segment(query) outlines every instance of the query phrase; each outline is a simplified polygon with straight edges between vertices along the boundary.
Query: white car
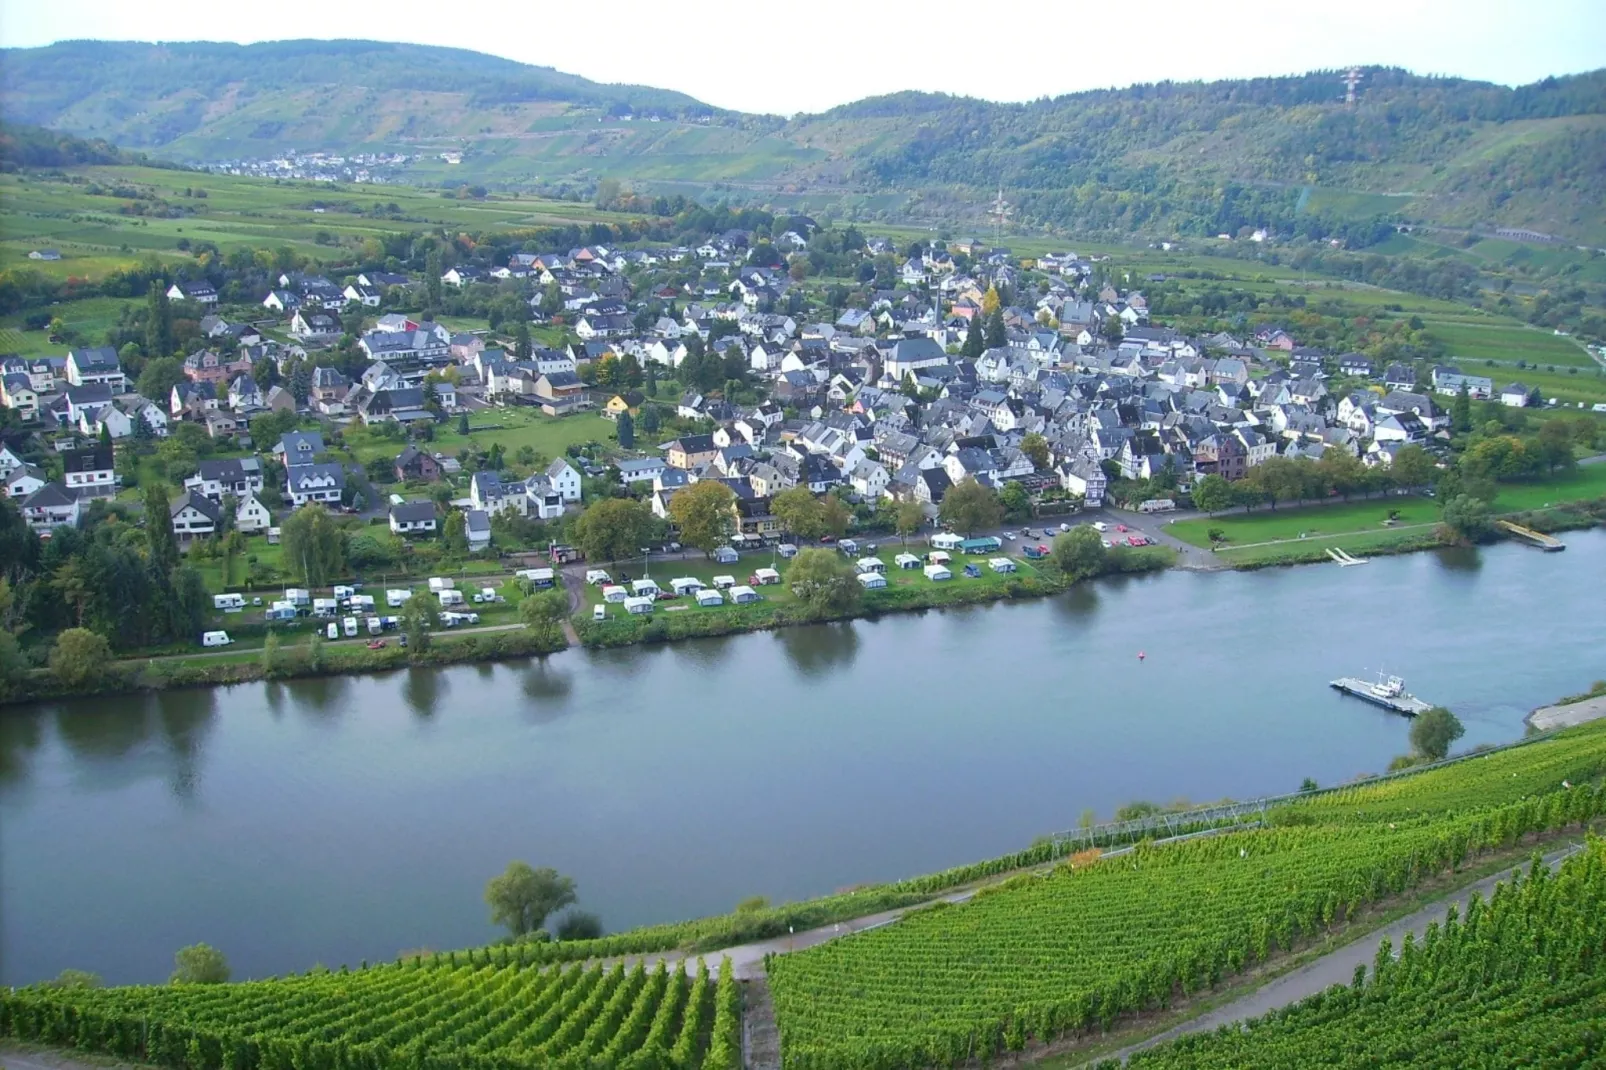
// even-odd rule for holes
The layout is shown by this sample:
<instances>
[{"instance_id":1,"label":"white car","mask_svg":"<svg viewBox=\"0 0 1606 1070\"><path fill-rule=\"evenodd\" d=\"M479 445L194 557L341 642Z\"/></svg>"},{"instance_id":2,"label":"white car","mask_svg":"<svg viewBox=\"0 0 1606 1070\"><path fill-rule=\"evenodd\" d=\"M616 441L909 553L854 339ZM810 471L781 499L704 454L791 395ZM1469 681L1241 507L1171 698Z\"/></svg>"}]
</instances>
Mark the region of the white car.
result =
<instances>
[{"instance_id":1,"label":"white car","mask_svg":"<svg viewBox=\"0 0 1606 1070\"><path fill-rule=\"evenodd\" d=\"M1016 533L1011 531L1005 531L1001 533L1002 539L1011 541L1016 539Z\"/></svg>"},{"instance_id":2,"label":"white car","mask_svg":"<svg viewBox=\"0 0 1606 1070\"><path fill-rule=\"evenodd\" d=\"M1059 526L1060 533L1065 533L1071 531L1070 524L1062 522Z\"/></svg>"},{"instance_id":3,"label":"white car","mask_svg":"<svg viewBox=\"0 0 1606 1070\"><path fill-rule=\"evenodd\" d=\"M1102 532L1108 530L1108 526L1107 522L1098 521L1092 522L1091 526L1096 530Z\"/></svg>"}]
</instances>

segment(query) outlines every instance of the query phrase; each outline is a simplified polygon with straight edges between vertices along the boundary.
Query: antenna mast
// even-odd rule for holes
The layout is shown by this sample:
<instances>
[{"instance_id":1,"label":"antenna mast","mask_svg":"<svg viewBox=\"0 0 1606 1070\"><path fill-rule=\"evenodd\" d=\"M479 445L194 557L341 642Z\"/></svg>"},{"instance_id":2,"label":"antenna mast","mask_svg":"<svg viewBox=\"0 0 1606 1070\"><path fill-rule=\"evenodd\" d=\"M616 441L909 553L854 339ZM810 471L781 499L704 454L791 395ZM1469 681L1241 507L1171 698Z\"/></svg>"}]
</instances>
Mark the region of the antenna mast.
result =
<instances>
[{"instance_id":1,"label":"antenna mast","mask_svg":"<svg viewBox=\"0 0 1606 1070\"><path fill-rule=\"evenodd\" d=\"M1345 104L1350 107L1354 107L1357 101L1356 90L1364 76L1358 67L1351 67L1347 71L1342 81L1346 88Z\"/></svg>"},{"instance_id":2,"label":"antenna mast","mask_svg":"<svg viewBox=\"0 0 1606 1070\"><path fill-rule=\"evenodd\" d=\"M1012 207L1005 199L1000 185L997 195L988 214L993 218L995 225L995 246L1001 243L1002 232Z\"/></svg>"}]
</instances>

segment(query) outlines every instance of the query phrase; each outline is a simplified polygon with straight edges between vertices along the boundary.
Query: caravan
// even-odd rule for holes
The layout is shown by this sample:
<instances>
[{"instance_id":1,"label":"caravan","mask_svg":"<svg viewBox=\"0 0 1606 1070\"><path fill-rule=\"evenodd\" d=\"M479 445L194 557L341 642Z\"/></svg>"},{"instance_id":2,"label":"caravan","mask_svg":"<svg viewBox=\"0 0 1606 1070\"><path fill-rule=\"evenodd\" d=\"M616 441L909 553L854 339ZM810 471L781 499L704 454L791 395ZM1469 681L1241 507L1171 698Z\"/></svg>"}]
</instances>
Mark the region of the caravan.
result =
<instances>
[{"instance_id":1,"label":"caravan","mask_svg":"<svg viewBox=\"0 0 1606 1070\"><path fill-rule=\"evenodd\" d=\"M227 593L213 596L214 609L226 612L236 612L242 610L245 604L245 599L242 594L234 593Z\"/></svg>"},{"instance_id":2,"label":"caravan","mask_svg":"<svg viewBox=\"0 0 1606 1070\"><path fill-rule=\"evenodd\" d=\"M206 631L202 636L202 646L207 647L219 647L229 645L232 641L226 631Z\"/></svg>"}]
</instances>

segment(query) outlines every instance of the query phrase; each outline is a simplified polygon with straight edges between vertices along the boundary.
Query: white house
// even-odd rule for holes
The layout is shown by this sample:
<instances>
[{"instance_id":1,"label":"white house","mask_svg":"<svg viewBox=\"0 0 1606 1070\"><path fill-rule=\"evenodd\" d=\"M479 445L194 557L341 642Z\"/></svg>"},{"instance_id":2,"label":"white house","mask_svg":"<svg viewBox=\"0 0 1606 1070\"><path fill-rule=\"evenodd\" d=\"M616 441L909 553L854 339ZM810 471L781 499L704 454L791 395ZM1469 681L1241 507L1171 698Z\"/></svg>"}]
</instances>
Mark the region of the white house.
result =
<instances>
[{"instance_id":1,"label":"white house","mask_svg":"<svg viewBox=\"0 0 1606 1070\"><path fill-rule=\"evenodd\" d=\"M857 462L849 472L848 481L859 494L867 500L873 501L882 497L890 481L890 476L885 467L875 461L865 459Z\"/></svg>"},{"instance_id":2,"label":"white house","mask_svg":"<svg viewBox=\"0 0 1606 1070\"><path fill-rule=\"evenodd\" d=\"M133 420L113 403L93 409L85 409L80 413L79 430L84 436L97 437L103 428L111 439L116 440L130 436L133 431Z\"/></svg>"},{"instance_id":3,"label":"white house","mask_svg":"<svg viewBox=\"0 0 1606 1070\"><path fill-rule=\"evenodd\" d=\"M433 501L416 501L393 504L389 511L389 527L393 534L408 535L431 534L437 530L437 520Z\"/></svg>"},{"instance_id":4,"label":"white house","mask_svg":"<svg viewBox=\"0 0 1606 1070\"><path fill-rule=\"evenodd\" d=\"M293 504L298 507L310 503L339 504L345 485L345 472L339 463L308 463L286 469L286 492Z\"/></svg>"},{"instance_id":5,"label":"white house","mask_svg":"<svg viewBox=\"0 0 1606 1070\"><path fill-rule=\"evenodd\" d=\"M9 471L5 476L5 491L7 496L17 501L25 499L47 484L44 470L29 463L21 463Z\"/></svg>"},{"instance_id":6,"label":"white house","mask_svg":"<svg viewBox=\"0 0 1606 1070\"><path fill-rule=\"evenodd\" d=\"M244 458L200 460L197 473L183 481L185 488L219 503L224 496L244 497L263 491L264 483L260 461L254 456Z\"/></svg>"},{"instance_id":7,"label":"white house","mask_svg":"<svg viewBox=\"0 0 1606 1070\"><path fill-rule=\"evenodd\" d=\"M545 471L545 477L552 487L560 493L564 502L579 502L582 494L582 485L580 473L564 458L559 457L550 464Z\"/></svg>"},{"instance_id":8,"label":"white house","mask_svg":"<svg viewBox=\"0 0 1606 1070\"><path fill-rule=\"evenodd\" d=\"M69 386L82 386L94 384L106 385L114 393L122 392L126 387L126 379L115 350L109 346L88 349L70 350L66 362L66 376Z\"/></svg>"},{"instance_id":9,"label":"white house","mask_svg":"<svg viewBox=\"0 0 1606 1070\"><path fill-rule=\"evenodd\" d=\"M245 534L253 534L267 530L272 524L271 512L254 494L249 492L236 504L235 519L235 528Z\"/></svg>"},{"instance_id":10,"label":"white house","mask_svg":"<svg viewBox=\"0 0 1606 1070\"><path fill-rule=\"evenodd\" d=\"M221 522L221 507L194 491L187 491L170 505L170 520L173 531L181 545L189 543L193 539L215 534Z\"/></svg>"},{"instance_id":11,"label":"white house","mask_svg":"<svg viewBox=\"0 0 1606 1070\"><path fill-rule=\"evenodd\" d=\"M67 450L62 452L64 479L67 489L79 497L110 497L116 493L116 480L114 468L114 456L112 447L99 445L91 447Z\"/></svg>"},{"instance_id":12,"label":"white house","mask_svg":"<svg viewBox=\"0 0 1606 1070\"><path fill-rule=\"evenodd\" d=\"M485 549L489 546L491 538L491 525L489 516L484 510L470 509L465 512L465 530L470 552L477 552Z\"/></svg>"},{"instance_id":13,"label":"white house","mask_svg":"<svg viewBox=\"0 0 1606 1070\"><path fill-rule=\"evenodd\" d=\"M76 527L80 516L80 501L73 491L53 482L43 484L21 501L19 509L24 519L36 533L46 536L55 528L63 526Z\"/></svg>"},{"instance_id":14,"label":"white house","mask_svg":"<svg viewBox=\"0 0 1606 1070\"><path fill-rule=\"evenodd\" d=\"M1518 383L1512 383L1501 390L1500 397L1501 404L1510 407L1526 407L1529 402L1530 390L1525 385Z\"/></svg>"},{"instance_id":15,"label":"white house","mask_svg":"<svg viewBox=\"0 0 1606 1070\"><path fill-rule=\"evenodd\" d=\"M168 299L174 301L191 301L204 305L216 305L219 300L219 293L212 284L203 280L195 281L184 280L174 283L166 293Z\"/></svg>"}]
</instances>

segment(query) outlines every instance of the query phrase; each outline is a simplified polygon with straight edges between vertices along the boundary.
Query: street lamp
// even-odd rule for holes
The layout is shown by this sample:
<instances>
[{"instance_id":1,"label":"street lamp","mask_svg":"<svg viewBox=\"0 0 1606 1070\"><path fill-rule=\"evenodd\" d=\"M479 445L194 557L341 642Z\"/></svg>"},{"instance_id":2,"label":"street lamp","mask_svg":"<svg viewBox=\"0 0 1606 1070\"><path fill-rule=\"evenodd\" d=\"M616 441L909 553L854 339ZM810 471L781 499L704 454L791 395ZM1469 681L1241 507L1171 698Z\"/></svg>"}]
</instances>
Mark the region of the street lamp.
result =
<instances>
[{"instance_id":1,"label":"street lamp","mask_svg":"<svg viewBox=\"0 0 1606 1070\"><path fill-rule=\"evenodd\" d=\"M643 579L650 579L650 571L649 573L651 547L644 547L639 548L643 554L644 569L643 572Z\"/></svg>"}]
</instances>

